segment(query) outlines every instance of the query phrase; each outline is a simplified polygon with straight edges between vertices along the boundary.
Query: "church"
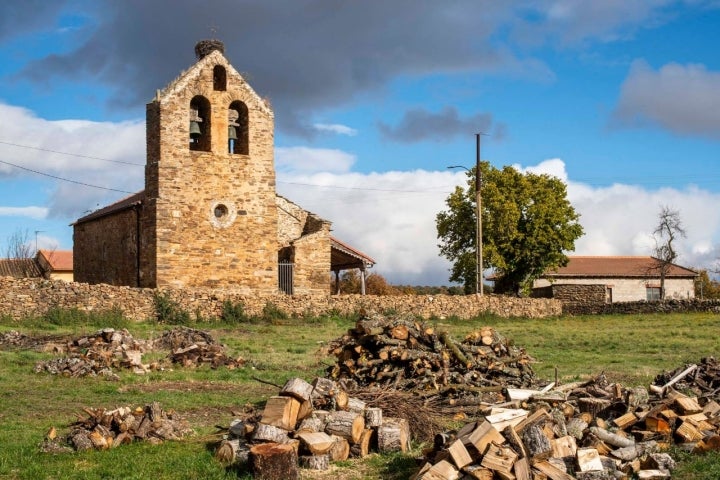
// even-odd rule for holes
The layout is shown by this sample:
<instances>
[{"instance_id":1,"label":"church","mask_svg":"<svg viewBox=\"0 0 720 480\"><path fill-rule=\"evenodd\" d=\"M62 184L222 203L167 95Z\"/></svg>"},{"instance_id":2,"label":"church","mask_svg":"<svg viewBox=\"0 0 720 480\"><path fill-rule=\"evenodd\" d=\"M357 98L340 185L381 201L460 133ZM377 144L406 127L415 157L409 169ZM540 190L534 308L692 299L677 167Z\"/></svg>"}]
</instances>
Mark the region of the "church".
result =
<instances>
[{"instance_id":1,"label":"church","mask_svg":"<svg viewBox=\"0 0 720 480\"><path fill-rule=\"evenodd\" d=\"M145 189L80 218L73 223L74 281L94 284L102 283L135 287L199 287L230 288L244 293L330 294L331 272L335 273L336 284L342 270L358 268L363 279L367 269L375 265L373 259L331 235L331 223L277 194L274 164L274 113L269 103L258 95L225 58L223 43L216 40L203 40L195 46L197 62L163 89L146 105L146 142Z\"/></svg>"}]
</instances>

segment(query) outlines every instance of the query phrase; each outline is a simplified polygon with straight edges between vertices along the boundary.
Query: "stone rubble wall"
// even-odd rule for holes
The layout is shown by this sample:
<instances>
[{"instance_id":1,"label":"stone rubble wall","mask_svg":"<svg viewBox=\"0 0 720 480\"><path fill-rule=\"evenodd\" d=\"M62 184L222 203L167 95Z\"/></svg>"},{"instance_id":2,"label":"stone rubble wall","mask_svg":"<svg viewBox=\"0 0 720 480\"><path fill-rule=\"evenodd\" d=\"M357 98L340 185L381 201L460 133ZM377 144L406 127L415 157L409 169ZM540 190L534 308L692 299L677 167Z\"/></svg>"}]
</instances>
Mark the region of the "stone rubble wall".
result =
<instances>
[{"instance_id":1,"label":"stone rubble wall","mask_svg":"<svg viewBox=\"0 0 720 480\"><path fill-rule=\"evenodd\" d=\"M266 306L271 305L291 316L301 317L335 313L340 314L352 314L363 308L367 311L388 312L417 315L423 318L444 318L454 316L461 318L472 318L480 314L489 313L505 318L516 317L539 318L557 316L562 313L562 303L554 299L538 299L488 295L482 297L439 295L368 296L352 295L245 295L224 289L194 288L158 290L147 288L118 287L102 284L94 285L42 279L0 277L0 316L8 316L17 319L41 315L53 308L76 309L100 312L119 307L127 318L138 321L155 318L154 298L157 292L161 292L173 300L193 318L211 318L220 316L223 302L227 300L236 303L242 302L246 314L252 316L260 315Z\"/></svg>"}]
</instances>

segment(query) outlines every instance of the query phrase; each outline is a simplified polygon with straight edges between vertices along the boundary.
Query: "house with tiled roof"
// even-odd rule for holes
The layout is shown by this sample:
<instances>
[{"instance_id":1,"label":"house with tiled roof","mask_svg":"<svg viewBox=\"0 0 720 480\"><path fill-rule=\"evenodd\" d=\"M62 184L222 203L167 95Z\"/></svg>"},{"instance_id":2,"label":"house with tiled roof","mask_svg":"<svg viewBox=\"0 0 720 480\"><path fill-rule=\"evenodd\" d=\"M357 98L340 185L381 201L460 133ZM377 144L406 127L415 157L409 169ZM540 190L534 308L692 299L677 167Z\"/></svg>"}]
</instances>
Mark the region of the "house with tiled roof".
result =
<instances>
[{"instance_id":1,"label":"house with tiled roof","mask_svg":"<svg viewBox=\"0 0 720 480\"><path fill-rule=\"evenodd\" d=\"M534 282L533 289L547 288L556 285L604 285L606 303L624 302L645 300L652 301L661 299L661 284L662 262L653 256L569 256L567 265L545 273L542 277ZM665 271L664 279L665 299L683 299L694 298L694 283L698 275L694 270L671 263Z\"/></svg>"},{"instance_id":2,"label":"house with tiled roof","mask_svg":"<svg viewBox=\"0 0 720 480\"><path fill-rule=\"evenodd\" d=\"M51 250L39 249L36 255L35 260L44 277L57 280L61 280L73 282L73 250Z\"/></svg>"},{"instance_id":3,"label":"house with tiled roof","mask_svg":"<svg viewBox=\"0 0 720 480\"><path fill-rule=\"evenodd\" d=\"M274 161L274 113L268 101L260 97L224 56L224 46L218 40L205 40L195 46L197 61L162 90L146 105L146 142L145 189L76 220L73 224L75 281L139 287L208 287L229 288L245 293L329 294L331 272L357 267L362 274L375 263L373 259L332 237L330 222L277 194Z\"/></svg>"}]
</instances>

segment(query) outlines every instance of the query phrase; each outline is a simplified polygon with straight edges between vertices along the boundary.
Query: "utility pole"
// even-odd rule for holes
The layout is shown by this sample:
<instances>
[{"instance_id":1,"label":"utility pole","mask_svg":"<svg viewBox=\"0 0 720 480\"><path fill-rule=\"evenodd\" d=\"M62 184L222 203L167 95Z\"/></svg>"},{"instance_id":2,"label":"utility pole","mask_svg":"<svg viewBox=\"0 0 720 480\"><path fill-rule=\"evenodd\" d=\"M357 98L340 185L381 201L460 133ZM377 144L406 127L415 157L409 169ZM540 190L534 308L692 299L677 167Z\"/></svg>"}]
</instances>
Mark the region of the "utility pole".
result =
<instances>
[{"instance_id":1,"label":"utility pole","mask_svg":"<svg viewBox=\"0 0 720 480\"><path fill-rule=\"evenodd\" d=\"M476 205L476 294L483 297L483 264L482 241L482 223L481 212L482 214L481 198L482 178L480 148L481 142L480 138L483 133L476 133L476 160L475 183Z\"/></svg>"}]
</instances>

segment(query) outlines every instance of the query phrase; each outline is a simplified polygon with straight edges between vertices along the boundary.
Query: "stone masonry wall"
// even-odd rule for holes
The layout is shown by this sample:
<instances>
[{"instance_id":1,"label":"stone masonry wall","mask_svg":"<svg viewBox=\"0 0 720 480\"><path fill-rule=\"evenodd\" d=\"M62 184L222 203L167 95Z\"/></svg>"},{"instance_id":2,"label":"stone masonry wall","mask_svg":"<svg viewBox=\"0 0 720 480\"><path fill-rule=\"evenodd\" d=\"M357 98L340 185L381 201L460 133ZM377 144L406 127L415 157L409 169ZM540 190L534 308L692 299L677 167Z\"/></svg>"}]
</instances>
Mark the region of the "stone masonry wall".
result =
<instances>
[{"instance_id":1,"label":"stone masonry wall","mask_svg":"<svg viewBox=\"0 0 720 480\"><path fill-rule=\"evenodd\" d=\"M242 302L247 315L260 315L267 304L272 304L288 314L299 317L331 313L352 314L362 308L371 311L419 315L424 318L456 316L460 318L471 318L483 313L491 313L505 318L516 317L541 318L561 315L561 302L551 299L535 299L488 295L478 298L473 295L465 296L431 295L376 296L344 295L243 295L232 291L202 288L162 290L194 317L207 318L218 317L222 310L223 301ZM140 321L155 318L154 297L157 290L146 288L116 287L103 284L96 285L41 279L22 279L10 277L0 277L0 316L9 316L16 319L43 314L53 307L66 308L76 308L86 311L102 311L119 307L129 319Z\"/></svg>"}]
</instances>

